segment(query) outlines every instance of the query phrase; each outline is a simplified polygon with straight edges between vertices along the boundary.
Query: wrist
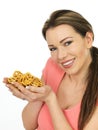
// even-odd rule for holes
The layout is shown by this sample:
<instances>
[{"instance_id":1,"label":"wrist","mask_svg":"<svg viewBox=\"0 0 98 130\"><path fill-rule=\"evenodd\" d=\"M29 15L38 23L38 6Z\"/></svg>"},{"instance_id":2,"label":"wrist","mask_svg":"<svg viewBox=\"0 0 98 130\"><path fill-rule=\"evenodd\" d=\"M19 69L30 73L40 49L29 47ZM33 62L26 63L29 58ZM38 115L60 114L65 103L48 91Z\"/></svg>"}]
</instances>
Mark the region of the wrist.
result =
<instances>
[{"instance_id":1,"label":"wrist","mask_svg":"<svg viewBox=\"0 0 98 130\"><path fill-rule=\"evenodd\" d=\"M51 105L55 103L54 102L58 99L56 99L56 96L54 92L51 92L45 102L47 105Z\"/></svg>"}]
</instances>

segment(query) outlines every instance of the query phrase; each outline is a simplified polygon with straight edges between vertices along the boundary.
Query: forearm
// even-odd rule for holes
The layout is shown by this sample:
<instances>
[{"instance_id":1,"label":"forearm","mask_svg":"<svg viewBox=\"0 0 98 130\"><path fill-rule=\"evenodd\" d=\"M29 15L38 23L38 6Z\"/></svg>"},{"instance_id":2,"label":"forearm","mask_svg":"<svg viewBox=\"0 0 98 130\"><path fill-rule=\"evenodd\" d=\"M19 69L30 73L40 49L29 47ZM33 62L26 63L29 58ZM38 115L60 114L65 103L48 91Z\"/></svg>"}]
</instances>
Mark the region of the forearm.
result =
<instances>
[{"instance_id":1,"label":"forearm","mask_svg":"<svg viewBox=\"0 0 98 130\"><path fill-rule=\"evenodd\" d=\"M36 102L29 102L25 107L22 112L22 117L24 128L27 130L35 130L36 127L37 129L37 124L38 126L37 121L38 115L42 105L42 102L38 101Z\"/></svg>"},{"instance_id":2,"label":"forearm","mask_svg":"<svg viewBox=\"0 0 98 130\"><path fill-rule=\"evenodd\" d=\"M55 95L55 94L52 93L52 98L49 99L46 103L50 112L52 120L54 126L54 130L72 130L71 126L69 124L66 119L66 117L65 117L63 112L59 105L59 104Z\"/></svg>"}]
</instances>

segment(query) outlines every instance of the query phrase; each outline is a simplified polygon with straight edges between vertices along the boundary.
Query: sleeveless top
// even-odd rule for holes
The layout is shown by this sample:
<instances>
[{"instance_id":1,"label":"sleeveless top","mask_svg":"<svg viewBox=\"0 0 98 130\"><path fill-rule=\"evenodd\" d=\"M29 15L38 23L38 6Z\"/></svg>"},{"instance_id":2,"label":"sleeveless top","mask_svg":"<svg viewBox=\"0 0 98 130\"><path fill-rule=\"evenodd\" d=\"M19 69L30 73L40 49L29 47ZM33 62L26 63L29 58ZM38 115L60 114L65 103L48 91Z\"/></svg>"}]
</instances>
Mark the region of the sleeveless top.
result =
<instances>
[{"instance_id":1,"label":"sleeveless top","mask_svg":"<svg viewBox=\"0 0 98 130\"><path fill-rule=\"evenodd\" d=\"M60 83L65 73L50 57L47 62L43 71L43 76L45 83L46 84L52 87L53 91L56 93ZM53 126L50 113L49 112L48 108L46 104L44 104L41 109L39 113L38 120L38 126L37 130L54 130L53 127ZM63 112L66 118L73 129L74 130L78 130L78 119L80 111L80 107L81 103L78 103L77 105L69 109L64 109Z\"/></svg>"}]
</instances>

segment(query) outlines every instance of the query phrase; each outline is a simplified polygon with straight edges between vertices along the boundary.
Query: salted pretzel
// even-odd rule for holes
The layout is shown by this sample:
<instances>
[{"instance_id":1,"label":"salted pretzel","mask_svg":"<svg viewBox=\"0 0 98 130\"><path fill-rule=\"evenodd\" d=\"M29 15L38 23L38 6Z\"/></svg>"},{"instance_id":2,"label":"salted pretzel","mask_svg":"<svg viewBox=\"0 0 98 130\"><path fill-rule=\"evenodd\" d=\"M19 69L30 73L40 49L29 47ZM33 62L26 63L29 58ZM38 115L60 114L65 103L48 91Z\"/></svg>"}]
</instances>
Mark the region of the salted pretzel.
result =
<instances>
[{"instance_id":1,"label":"salted pretzel","mask_svg":"<svg viewBox=\"0 0 98 130\"><path fill-rule=\"evenodd\" d=\"M8 79L9 84L10 83L14 82L14 81L19 83L24 86L24 87L29 86L41 87L43 85L42 81L38 78L34 76L30 73L28 72L23 74L22 72L18 71L14 71L14 72L11 78L10 76Z\"/></svg>"}]
</instances>

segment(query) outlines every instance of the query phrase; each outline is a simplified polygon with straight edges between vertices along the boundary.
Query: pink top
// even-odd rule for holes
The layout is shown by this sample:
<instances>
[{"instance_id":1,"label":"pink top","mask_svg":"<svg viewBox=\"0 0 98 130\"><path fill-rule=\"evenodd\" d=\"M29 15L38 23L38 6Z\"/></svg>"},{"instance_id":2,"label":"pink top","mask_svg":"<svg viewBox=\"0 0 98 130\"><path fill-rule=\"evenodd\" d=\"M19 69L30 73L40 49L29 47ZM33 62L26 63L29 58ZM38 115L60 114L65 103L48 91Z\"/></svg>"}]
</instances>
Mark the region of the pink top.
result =
<instances>
[{"instance_id":1,"label":"pink top","mask_svg":"<svg viewBox=\"0 0 98 130\"><path fill-rule=\"evenodd\" d=\"M45 67L43 71L43 77L46 84L51 86L55 93L56 93L56 92L63 77L65 72L50 58L47 62ZM50 114L48 110L48 107L44 104L39 114L38 121L38 125L39 125L37 130L55 130L53 129L53 125L52 123ZM78 120L80 109L80 103L75 106L69 109L64 110L64 114L70 125L72 126L73 130L78 130L77 126L78 124Z\"/></svg>"}]
</instances>

